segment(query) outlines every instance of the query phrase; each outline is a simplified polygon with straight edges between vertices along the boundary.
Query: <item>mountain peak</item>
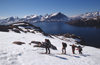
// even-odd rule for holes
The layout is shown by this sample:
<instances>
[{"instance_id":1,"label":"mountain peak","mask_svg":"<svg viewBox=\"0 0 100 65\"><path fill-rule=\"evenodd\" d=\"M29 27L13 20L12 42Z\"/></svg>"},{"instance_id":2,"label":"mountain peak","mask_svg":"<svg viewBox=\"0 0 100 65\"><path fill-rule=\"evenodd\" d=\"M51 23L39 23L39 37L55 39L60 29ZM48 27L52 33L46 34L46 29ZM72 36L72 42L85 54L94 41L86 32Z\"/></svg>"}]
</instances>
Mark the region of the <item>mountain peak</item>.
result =
<instances>
[{"instance_id":1,"label":"mountain peak","mask_svg":"<svg viewBox=\"0 0 100 65\"><path fill-rule=\"evenodd\" d=\"M60 12L56 12L56 13L51 14L51 16L61 15L65 15L64 14Z\"/></svg>"},{"instance_id":2,"label":"mountain peak","mask_svg":"<svg viewBox=\"0 0 100 65\"><path fill-rule=\"evenodd\" d=\"M75 16L70 17L73 19L79 19L84 18L88 19L95 18L98 16L100 16L100 12L98 11L94 12L89 12Z\"/></svg>"},{"instance_id":3,"label":"mountain peak","mask_svg":"<svg viewBox=\"0 0 100 65\"><path fill-rule=\"evenodd\" d=\"M28 19L31 18L36 18L38 16L36 15L31 15L29 16L25 16L23 17Z\"/></svg>"},{"instance_id":4,"label":"mountain peak","mask_svg":"<svg viewBox=\"0 0 100 65\"><path fill-rule=\"evenodd\" d=\"M54 13L50 15L46 16L47 17L43 20L45 21L56 22L60 21L58 22L64 21L62 22L67 22L68 21L68 17L62 13L60 12L56 12L58 13Z\"/></svg>"}]
</instances>

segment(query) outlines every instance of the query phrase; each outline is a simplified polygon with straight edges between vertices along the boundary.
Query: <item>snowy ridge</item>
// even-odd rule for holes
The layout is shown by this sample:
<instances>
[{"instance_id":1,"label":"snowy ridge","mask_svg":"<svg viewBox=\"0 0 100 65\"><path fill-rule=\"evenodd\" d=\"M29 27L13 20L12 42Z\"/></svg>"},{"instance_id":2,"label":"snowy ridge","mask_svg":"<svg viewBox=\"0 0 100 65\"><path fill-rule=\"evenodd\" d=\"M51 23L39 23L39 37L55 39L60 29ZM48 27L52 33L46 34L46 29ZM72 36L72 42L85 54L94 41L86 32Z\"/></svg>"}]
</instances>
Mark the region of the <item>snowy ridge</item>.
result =
<instances>
[{"instance_id":1,"label":"snowy ridge","mask_svg":"<svg viewBox=\"0 0 100 65\"><path fill-rule=\"evenodd\" d=\"M12 31L18 33L22 33L20 32L27 33L38 33L36 32L43 34L44 34L44 33L40 27L37 27L33 25L26 22L18 22L8 25L1 25L0 27L0 31L7 32Z\"/></svg>"},{"instance_id":2,"label":"snowy ridge","mask_svg":"<svg viewBox=\"0 0 100 65\"><path fill-rule=\"evenodd\" d=\"M98 16L100 16L100 12L90 12L88 13L82 14L70 17L72 19L80 19L84 18L89 19L93 18L93 19L97 17Z\"/></svg>"},{"instance_id":3,"label":"snowy ridge","mask_svg":"<svg viewBox=\"0 0 100 65\"><path fill-rule=\"evenodd\" d=\"M53 22L51 21L55 22L60 21L61 22L62 21L67 22L68 21L68 17L60 12L59 12L57 13L56 13L48 15L43 15L45 16L39 15L40 16L36 15L24 16L23 18L13 17L9 17L5 19L0 19L0 25L5 25L3 24L7 25L15 22L21 22L26 21L30 23L39 22L40 21L41 22L45 21L49 21Z\"/></svg>"},{"instance_id":4,"label":"snowy ridge","mask_svg":"<svg viewBox=\"0 0 100 65\"><path fill-rule=\"evenodd\" d=\"M36 15L32 15L28 16L24 16L24 18L29 19L39 17Z\"/></svg>"},{"instance_id":5,"label":"snowy ridge","mask_svg":"<svg viewBox=\"0 0 100 65\"><path fill-rule=\"evenodd\" d=\"M59 13L54 13L52 14L51 15L51 16L55 16Z\"/></svg>"},{"instance_id":6,"label":"snowy ridge","mask_svg":"<svg viewBox=\"0 0 100 65\"><path fill-rule=\"evenodd\" d=\"M56 12L58 13L49 14L43 15L45 16L40 15L36 15L24 16L23 18L15 17L9 17L4 19L0 19L0 25L6 25L16 22L21 22L25 21L30 23L41 22L45 22L43 21L48 22L48 21L51 22L67 22L71 20L72 19L74 20L78 19L82 19L86 18L87 20L92 18L95 19L96 19L97 16L100 16L100 12L91 12L87 13L74 16L69 17L62 13L60 12Z\"/></svg>"},{"instance_id":7,"label":"snowy ridge","mask_svg":"<svg viewBox=\"0 0 100 65\"><path fill-rule=\"evenodd\" d=\"M69 20L67 16L60 12L56 13L55 13L45 17L47 18L45 19L44 20L44 21L57 22L67 22Z\"/></svg>"},{"instance_id":8,"label":"snowy ridge","mask_svg":"<svg viewBox=\"0 0 100 65\"><path fill-rule=\"evenodd\" d=\"M0 25L7 25L12 23L17 22L21 19L17 17L9 17L5 19L1 19L0 21Z\"/></svg>"},{"instance_id":9,"label":"snowy ridge","mask_svg":"<svg viewBox=\"0 0 100 65\"><path fill-rule=\"evenodd\" d=\"M67 23L69 24L77 26L80 26L85 27L83 26L88 27L95 27L99 28L100 26L100 12L89 12L91 13L87 13L76 16L70 18L71 20Z\"/></svg>"}]
</instances>

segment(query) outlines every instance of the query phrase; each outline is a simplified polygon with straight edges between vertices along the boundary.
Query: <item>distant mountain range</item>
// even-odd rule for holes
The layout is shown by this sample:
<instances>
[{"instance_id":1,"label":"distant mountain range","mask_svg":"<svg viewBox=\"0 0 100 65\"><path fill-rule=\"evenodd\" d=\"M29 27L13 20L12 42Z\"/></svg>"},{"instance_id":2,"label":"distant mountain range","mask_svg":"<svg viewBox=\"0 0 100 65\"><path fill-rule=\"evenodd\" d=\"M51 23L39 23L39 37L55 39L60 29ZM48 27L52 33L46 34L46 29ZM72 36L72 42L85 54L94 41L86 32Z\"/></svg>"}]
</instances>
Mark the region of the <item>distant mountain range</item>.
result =
<instances>
[{"instance_id":1,"label":"distant mountain range","mask_svg":"<svg viewBox=\"0 0 100 65\"><path fill-rule=\"evenodd\" d=\"M75 16L69 17L64 14L60 12L56 13L54 13L49 15L47 14L43 16L41 15L37 16L39 15L34 15L26 16L22 18L16 17L9 17L4 19L0 19L0 25L5 25L17 22L25 22L23 21L31 23L40 22L67 22L72 21L76 20L74 21L79 20L83 20L83 19L87 20L94 19L92 20L97 20L97 16L100 16L100 12L91 12L83 14L82 14Z\"/></svg>"},{"instance_id":2,"label":"distant mountain range","mask_svg":"<svg viewBox=\"0 0 100 65\"><path fill-rule=\"evenodd\" d=\"M70 18L72 19L68 22L67 23L72 25L79 26L92 27L100 27L100 12L92 12L84 14L83 14L73 17Z\"/></svg>"},{"instance_id":3,"label":"distant mountain range","mask_svg":"<svg viewBox=\"0 0 100 65\"><path fill-rule=\"evenodd\" d=\"M89 19L94 18L94 19L98 16L100 16L100 12L89 12L87 13L78 15L70 17L72 19L76 19L74 20L79 19L85 19L83 18Z\"/></svg>"},{"instance_id":4,"label":"distant mountain range","mask_svg":"<svg viewBox=\"0 0 100 65\"><path fill-rule=\"evenodd\" d=\"M60 12L56 13L55 13L48 15L47 13L45 16L39 15L40 16L34 15L26 16L22 18L16 17L9 17L5 19L0 19L0 23L1 25L14 23L15 22L25 22L23 21L31 23L38 22L45 22L43 21L52 22L61 22L59 21L67 22L69 18L67 16Z\"/></svg>"}]
</instances>

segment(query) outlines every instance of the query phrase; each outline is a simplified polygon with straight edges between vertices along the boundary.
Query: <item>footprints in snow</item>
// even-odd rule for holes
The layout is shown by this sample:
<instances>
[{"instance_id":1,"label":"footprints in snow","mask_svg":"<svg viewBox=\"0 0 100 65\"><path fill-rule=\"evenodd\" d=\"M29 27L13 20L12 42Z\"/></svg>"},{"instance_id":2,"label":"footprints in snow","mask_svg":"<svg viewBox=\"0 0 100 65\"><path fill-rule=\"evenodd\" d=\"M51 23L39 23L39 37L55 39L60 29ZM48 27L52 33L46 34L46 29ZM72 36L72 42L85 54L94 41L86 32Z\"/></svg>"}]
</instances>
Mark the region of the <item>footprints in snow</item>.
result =
<instances>
[{"instance_id":1,"label":"footprints in snow","mask_svg":"<svg viewBox=\"0 0 100 65\"><path fill-rule=\"evenodd\" d=\"M20 65L20 62L18 61L18 57L22 55L22 53L12 54L7 53L9 52L0 51L0 64L3 65Z\"/></svg>"}]
</instances>

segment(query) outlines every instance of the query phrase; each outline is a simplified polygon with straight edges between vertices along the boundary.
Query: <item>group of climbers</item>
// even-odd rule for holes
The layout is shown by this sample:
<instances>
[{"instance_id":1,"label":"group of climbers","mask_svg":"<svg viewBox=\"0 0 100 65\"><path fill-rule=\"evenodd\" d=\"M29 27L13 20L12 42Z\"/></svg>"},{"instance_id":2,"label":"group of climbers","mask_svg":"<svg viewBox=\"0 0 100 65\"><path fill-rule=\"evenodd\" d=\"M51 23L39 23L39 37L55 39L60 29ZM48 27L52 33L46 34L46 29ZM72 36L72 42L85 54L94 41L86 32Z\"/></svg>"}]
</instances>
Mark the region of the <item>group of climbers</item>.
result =
<instances>
[{"instance_id":1,"label":"group of climbers","mask_svg":"<svg viewBox=\"0 0 100 65\"><path fill-rule=\"evenodd\" d=\"M46 54L50 54L50 51L51 43L49 39L45 39L44 46L46 50L45 54L46 52ZM77 45L73 44L69 46L73 47L72 48L72 53L75 54L75 50L78 50L79 54L82 54L82 47L80 45L76 46ZM62 42L62 54L66 54L66 52L67 44L64 42Z\"/></svg>"}]
</instances>

